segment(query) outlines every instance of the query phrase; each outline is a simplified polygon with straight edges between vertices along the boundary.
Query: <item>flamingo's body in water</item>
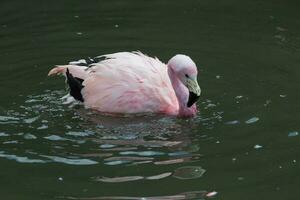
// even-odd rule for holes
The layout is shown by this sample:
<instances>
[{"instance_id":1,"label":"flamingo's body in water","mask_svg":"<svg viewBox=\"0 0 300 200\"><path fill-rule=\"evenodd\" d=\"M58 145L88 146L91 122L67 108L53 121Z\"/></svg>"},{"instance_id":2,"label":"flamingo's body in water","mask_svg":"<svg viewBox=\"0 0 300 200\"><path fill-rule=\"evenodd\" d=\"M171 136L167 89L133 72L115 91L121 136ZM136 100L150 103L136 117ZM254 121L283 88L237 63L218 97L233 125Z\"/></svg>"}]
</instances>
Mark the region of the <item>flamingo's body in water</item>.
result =
<instances>
[{"instance_id":1,"label":"flamingo's body in water","mask_svg":"<svg viewBox=\"0 0 300 200\"><path fill-rule=\"evenodd\" d=\"M195 103L200 95L201 91L197 81L197 67L190 57L183 55L177 55L171 58L166 65L156 58L153 58L139 52L121 52L97 57L100 61L87 66L81 66L73 64L58 66L52 69L48 75L59 74L65 75L70 88L70 93L75 99L83 102L85 107L97 110L104 113L119 114L159 113L170 115L177 115L183 117L188 117L195 116L197 112L196 104Z\"/></svg>"}]
</instances>

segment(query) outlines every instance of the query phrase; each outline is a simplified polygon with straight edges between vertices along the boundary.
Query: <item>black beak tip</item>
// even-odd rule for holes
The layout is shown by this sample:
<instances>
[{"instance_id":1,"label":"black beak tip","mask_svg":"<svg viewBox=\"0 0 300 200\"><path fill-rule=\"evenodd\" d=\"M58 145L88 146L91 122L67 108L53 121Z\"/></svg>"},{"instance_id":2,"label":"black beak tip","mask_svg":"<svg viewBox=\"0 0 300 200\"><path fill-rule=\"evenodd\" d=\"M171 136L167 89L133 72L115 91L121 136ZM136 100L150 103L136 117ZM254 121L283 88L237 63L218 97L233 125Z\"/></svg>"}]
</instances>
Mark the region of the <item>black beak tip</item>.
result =
<instances>
[{"instance_id":1,"label":"black beak tip","mask_svg":"<svg viewBox=\"0 0 300 200\"><path fill-rule=\"evenodd\" d=\"M189 92L189 98L187 103L187 107L191 107L196 101L197 103L197 99L198 100L200 96L199 96L196 94L192 92Z\"/></svg>"}]
</instances>

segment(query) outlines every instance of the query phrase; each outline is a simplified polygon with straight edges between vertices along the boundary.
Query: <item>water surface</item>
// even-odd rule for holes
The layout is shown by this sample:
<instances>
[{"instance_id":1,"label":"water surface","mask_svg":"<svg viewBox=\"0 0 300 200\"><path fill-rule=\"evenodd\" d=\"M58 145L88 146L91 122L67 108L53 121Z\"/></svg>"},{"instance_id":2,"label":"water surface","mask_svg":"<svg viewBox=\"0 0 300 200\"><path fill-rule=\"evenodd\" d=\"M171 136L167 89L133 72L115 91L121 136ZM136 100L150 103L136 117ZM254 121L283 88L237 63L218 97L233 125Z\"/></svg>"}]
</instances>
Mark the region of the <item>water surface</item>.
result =
<instances>
[{"instance_id":1,"label":"water surface","mask_svg":"<svg viewBox=\"0 0 300 200\"><path fill-rule=\"evenodd\" d=\"M290 0L282 2L273 0L261 1L239 1L235 0L219 1L204 0L198 1L100 1L17 1L1 1L0 6L0 56L1 60L0 75L0 194L3 199L154 199L299 199L299 172L299 103L300 23L299 2ZM63 78L47 78L47 72L56 64L64 64L71 61L113 52L140 50L150 55L159 57L164 62L177 53L189 54L197 64L200 73L199 82L203 92L198 105L200 112L194 119L180 119L172 117L158 116L123 118L102 116L79 105L65 105L60 98L66 94Z\"/></svg>"}]
</instances>

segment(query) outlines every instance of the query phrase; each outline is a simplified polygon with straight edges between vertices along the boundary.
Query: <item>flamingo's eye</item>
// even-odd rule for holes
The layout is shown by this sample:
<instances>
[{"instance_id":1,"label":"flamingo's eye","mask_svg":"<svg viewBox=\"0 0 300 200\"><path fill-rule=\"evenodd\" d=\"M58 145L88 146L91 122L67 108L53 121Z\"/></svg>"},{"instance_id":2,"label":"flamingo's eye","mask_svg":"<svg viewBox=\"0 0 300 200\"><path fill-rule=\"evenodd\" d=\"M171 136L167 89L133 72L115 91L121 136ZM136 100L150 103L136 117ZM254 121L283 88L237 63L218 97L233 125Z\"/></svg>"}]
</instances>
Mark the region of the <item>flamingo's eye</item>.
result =
<instances>
[{"instance_id":1,"label":"flamingo's eye","mask_svg":"<svg viewBox=\"0 0 300 200\"><path fill-rule=\"evenodd\" d=\"M189 78L188 74L185 74L185 77L188 78Z\"/></svg>"}]
</instances>

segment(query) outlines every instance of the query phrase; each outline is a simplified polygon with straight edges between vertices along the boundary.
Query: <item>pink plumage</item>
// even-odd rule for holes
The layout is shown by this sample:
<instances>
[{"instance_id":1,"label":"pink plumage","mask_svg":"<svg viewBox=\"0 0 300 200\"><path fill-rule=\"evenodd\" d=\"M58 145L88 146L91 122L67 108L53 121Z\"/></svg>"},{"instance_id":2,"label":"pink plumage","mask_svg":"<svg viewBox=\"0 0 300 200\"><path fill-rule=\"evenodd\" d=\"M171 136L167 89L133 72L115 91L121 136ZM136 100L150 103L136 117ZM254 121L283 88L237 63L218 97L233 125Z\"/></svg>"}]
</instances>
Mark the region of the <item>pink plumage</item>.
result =
<instances>
[{"instance_id":1,"label":"pink plumage","mask_svg":"<svg viewBox=\"0 0 300 200\"><path fill-rule=\"evenodd\" d=\"M121 114L159 113L170 115L189 116L194 116L197 111L195 101L199 96L201 91L197 81L197 69L195 64L188 56L180 55L175 56L166 64L162 63L159 59L150 57L140 52L118 52L120 53L109 54L100 56L103 60L93 64L89 67L73 65L58 66L52 69L48 75L57 74L66 74L67 68L73 77L83 80L81 92L85 107L97 110L104 113ZM191 92L193 95L193 99L189 99ZM191 100L192 105L188 105L189 101Z\"/></svg>"}]
</instances>

